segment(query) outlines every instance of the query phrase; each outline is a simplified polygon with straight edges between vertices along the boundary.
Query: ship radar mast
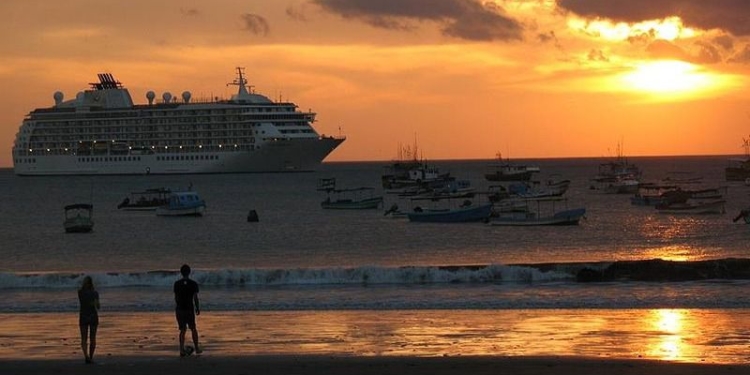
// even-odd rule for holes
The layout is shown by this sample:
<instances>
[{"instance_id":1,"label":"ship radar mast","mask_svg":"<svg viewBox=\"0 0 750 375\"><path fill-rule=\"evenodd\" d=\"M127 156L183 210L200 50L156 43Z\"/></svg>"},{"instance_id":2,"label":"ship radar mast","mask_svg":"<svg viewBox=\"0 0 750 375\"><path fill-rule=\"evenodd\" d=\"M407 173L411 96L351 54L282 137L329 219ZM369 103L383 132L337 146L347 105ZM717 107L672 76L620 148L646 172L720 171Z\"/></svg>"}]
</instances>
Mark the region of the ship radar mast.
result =
<instances>
[{"instance_id":1,"label":"ship radar mast","mask_svg":"<svg viewBox=\"0 0 750 375\"><path fill-rule=\"evenodd\" d=\"M239 87L238 91L237 98L243 98L249 96L249 93L246 86L248 81L244 76L244 67L236 67L237 71L237 78L232 82L227 84L226 86L235 85ZM252 86L248 86L251 88L252 90Z\"/></svg>"}]
</instances>

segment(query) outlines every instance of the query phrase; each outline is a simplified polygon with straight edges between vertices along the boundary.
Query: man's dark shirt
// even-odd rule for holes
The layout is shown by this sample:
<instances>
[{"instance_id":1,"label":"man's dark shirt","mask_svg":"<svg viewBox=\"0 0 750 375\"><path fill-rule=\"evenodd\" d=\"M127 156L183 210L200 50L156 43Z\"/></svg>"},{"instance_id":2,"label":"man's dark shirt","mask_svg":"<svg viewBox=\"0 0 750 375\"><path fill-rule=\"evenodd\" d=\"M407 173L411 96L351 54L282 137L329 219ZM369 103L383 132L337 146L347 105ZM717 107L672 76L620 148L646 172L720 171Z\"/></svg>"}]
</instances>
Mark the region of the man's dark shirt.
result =
<instances>
[{"instance_id":1,"label":"man's dark shirt","mask_svg":"<svg viewBox=\"0 0 750 375\"><path fill-rule=\"evenodd\" d=\"M176 310L189 311L194 311L193 296L198 293L199 289L197 282L187 278L183 278L174 283L174 290L176 301Z\"/></svg>"}]
</instances>

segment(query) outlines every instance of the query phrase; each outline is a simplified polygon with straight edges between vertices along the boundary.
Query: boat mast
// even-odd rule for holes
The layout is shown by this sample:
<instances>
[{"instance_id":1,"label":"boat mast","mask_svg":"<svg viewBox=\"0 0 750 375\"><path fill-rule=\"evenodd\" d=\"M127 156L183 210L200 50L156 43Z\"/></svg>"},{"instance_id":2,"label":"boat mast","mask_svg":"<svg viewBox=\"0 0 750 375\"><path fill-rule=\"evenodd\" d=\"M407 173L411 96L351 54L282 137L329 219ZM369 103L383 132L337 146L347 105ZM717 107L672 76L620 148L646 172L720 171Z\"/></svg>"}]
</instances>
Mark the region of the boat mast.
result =
<instances>
[{"instance_id":1,"label":"boat mast","mask_svg":"<svg viewBox=\"0 0 750 375\"><path fill-rule=\"evenodd\" d=\"M241 98L249 95L246 85L248 81L244 77L244 67L236 67L237 71L237 77L232 83L227 83L227 86L234 85L239 87L237 96Z\"/></svg>"}]
</instances>

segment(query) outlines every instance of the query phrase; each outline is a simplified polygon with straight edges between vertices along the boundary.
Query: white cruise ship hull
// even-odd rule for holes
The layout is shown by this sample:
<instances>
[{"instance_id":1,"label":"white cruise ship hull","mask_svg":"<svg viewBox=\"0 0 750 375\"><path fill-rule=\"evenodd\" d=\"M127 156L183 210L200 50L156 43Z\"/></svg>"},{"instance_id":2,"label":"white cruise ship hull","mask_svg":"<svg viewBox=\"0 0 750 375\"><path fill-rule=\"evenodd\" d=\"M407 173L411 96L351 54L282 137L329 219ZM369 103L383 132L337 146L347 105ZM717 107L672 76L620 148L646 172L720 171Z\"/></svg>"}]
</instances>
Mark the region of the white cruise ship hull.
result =
<instances>
[{"instance_id":1,"label":"white cruise ship hull","mask_svg":"<svg viewBox=\"0 0 750 375\"><path fill-rule=\"evenodd\" d=\"M246 173L279 172L305 172L314 171L326 156L345 140L342 138L325 137L321 138L287 139L267 142L257 149L250 151L229 151L217 152L144 154L136 156L102 157L67 155L39 155L30 163L19 163L14 165L14 170L17 175L27 176L42 175L96 175L175 174ZM210 154L215 158L207 158Z\"/></svg>"}]
</instances>

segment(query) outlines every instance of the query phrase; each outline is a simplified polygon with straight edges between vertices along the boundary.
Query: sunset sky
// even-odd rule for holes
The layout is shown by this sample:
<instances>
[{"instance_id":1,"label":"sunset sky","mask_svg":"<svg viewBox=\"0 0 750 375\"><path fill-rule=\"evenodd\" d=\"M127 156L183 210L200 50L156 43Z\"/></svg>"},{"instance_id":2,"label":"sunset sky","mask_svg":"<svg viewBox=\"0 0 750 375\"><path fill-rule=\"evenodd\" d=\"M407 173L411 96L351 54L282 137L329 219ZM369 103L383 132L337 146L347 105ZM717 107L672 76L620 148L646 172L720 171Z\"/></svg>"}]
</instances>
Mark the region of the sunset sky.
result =
<instances>
[{"instance_id":1,"label":"sunset sky","mask_svg":"<svg viewBox=\"0 0 750 375\"><path fill-rule=\"evenodd\" d=\"M235 67L243 66L255 91L319 113L315 127L320 133L347 136L347 141L329 156L328 161L395 159L399 146L417 143L425 159L491 159L499 152L510 158L613 156L619 142L627 155L743 154L742 141L750 135L750 0L570 0L544 1L500 0L130 0L2 0L0 10L0 167L12 167L11 148L22 118L34 108L53 106L53 92L62 90L67 100L96 80L96 73L109 72L126 86L137 103L144 103L146 91L180 93L188 89L195 98L219 96L228 97L237 90L225 84L235 79Z\"/></svg>"}]
</instances>

